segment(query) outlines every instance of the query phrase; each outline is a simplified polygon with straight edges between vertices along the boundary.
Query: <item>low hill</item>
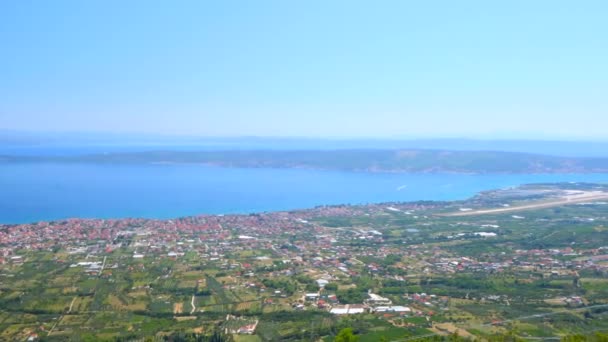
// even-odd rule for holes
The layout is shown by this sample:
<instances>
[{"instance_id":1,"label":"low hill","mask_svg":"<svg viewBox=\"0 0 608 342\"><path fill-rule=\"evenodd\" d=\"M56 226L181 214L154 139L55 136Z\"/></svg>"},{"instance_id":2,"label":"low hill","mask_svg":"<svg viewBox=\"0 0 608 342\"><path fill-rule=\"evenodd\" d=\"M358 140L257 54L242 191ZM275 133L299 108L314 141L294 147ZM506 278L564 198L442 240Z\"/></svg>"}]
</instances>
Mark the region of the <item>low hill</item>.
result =
<instances>
[{"instance_id":1,"label":"low hill","mask_svg":"<svg viewBox=\"0 0 608 342\"><path fill-rule=\"evenodd\" d=\"M427 173L577 173L608 172L608 158L585 158L563 157L511 152L475 151L416 150L412 149L388 150L361 150L336 150L324 151L302 150L286 151L282 150L210 151L187 152L165 151L101 154L65 157L34 157L0 156L0 162L75 162L98 163L191 163L229 167L254 168L297 168L354 171Z\"/></svg>"}]
</instances>

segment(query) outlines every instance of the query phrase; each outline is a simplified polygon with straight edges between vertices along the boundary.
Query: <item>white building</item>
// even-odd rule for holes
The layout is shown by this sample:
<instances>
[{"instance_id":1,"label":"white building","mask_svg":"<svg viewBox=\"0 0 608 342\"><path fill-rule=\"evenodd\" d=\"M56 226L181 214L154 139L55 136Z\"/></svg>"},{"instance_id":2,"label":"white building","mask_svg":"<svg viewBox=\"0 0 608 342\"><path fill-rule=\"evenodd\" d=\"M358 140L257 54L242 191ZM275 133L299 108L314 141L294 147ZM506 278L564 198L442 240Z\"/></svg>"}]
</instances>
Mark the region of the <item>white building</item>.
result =
<instances>
[{"instance_id":1,"label":"white building","mask_svg":"<svg viewBox=\"0 0 608 342\"><path fill-rule=\"evenodd\" d=\"M330 311L330 313L338 315L356 314L360 314L365 312L365 307L361 306L363 305L358 304L348 305L349 304L342 306L337 306L333 307Z\"/></svg>"},{"instance_id":2,"label":"white building","mask_svg":"<svg viewBox=\"0 0 608 342\"><path fill-rule=\"evenodd\" d=\"M389 299L378 295L373 293L368 293L369 298L365 300L365 304L367 304L371 306L388 306L392 305L392 301Z\"/></svg>"}]
</instances>

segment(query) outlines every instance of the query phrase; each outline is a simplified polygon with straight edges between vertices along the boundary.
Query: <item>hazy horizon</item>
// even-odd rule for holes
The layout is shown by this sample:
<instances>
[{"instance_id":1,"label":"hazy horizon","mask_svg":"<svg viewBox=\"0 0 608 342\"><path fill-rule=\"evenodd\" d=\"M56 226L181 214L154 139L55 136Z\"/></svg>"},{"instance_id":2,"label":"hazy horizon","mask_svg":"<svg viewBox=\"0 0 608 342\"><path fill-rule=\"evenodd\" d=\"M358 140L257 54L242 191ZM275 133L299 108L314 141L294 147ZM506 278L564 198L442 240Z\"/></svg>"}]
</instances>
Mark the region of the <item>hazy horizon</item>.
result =
<instances>
[{"instance_id":1,"label":"hazy horizon","mask_svg":"<svg viewBox=\"0 0 608 342\"><path fill-rule=\"evenodd\" d=\"M67 138L76 137L127 138L131 139L146 138L174 139L178 140L189 139L269 139L292 140L300 139L307 140L365 141L397 141L454 140L478 141L482 142L507 141L522 142L526 141L537 142L596 143L608 142L608 136L588 137L545 135L541 133L535 134L507 133L490 133L475 135L456 134L452 135L418 135L414 134L408 135L367 135L354 136L324 135L320 136L310 135L272 135L240 134L214 135L190 133L152 132L122 131L94 130L36 130L0 128L0 137L18 137L22 136L33 137L54 137Z\"/></svg>"}]
</instances>

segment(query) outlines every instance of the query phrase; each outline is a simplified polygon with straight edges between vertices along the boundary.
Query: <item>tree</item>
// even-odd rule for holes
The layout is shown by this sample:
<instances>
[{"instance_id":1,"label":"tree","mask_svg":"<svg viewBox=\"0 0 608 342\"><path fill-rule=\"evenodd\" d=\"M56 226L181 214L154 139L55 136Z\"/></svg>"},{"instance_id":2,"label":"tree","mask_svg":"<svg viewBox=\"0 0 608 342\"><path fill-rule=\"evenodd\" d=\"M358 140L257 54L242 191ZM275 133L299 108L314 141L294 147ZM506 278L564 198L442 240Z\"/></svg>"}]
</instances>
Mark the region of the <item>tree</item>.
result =
<instances>
[{"instance_id":1,"label":"tree","mask_svg":"<svg viewBox=\"0 0 608 342\"><path fill-rule=\"evenodd\" d=\"M339 286L335 283L330 283L326 284L324 288L326 289L324 290L333 291L337 291L338 287Z\"/></svg>"},{"instance_id":2,"label":"tree","mask_svg":"<svg viewBox=\"0 0 608 342\"><path fill-rule=\"evenodd\" d=\"M319 290L319 288L317 284L309 283L311 284L306 284L305 289L308 292L314 292Z\"/></svg>"},{"instance_id":3,"label":"tree","mask_svg":"<svg viewBox=\"0 0 608 342\"><path fill-rule=\"evenodd\" d=\"M354 335L352 328L345 328L340 331L336 337L335 336L334 342L355 342L359 341L359 337Z\"/></svg>"},{"instance_id":4,"label":"tree","mask_svg":"<svg viewBox=\"0 0 608 342\"><path fill-rule=\"evenodd\" d=\"M341 303L352 304L361 303L367 298L367 294L365 292L361 292L359 289L351 288L347 289L349 290L343 291L345 290L338 291L337 290L336 295Z\"/></svg>"}]
</instances>

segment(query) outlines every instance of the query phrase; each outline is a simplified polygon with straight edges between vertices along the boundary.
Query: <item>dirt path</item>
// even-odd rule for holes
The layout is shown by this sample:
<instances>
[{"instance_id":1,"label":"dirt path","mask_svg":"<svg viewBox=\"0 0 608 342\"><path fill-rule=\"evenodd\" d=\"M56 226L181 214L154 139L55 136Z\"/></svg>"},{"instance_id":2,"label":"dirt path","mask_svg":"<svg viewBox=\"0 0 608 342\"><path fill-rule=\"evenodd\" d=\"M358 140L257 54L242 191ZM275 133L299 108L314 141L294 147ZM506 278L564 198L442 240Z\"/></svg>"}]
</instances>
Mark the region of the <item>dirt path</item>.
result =
<instances>
[{"instance_id":1,"label":"dirt path","mask_svg":"<svg viewBox=\"0 0 608 342\"><path fill-rule=\"evenodd\" d=\"M100 278L102 274L106 264L107 256L104 256L103 261L101 268L99 272L99 276Z\"/></svg>"},{"instance_id":2,"label":"dirt path","mask_svg":"<svg viewBox=\"0 0 608 342\"><path fill-rule=\"evenodd\" d=\"M196 309L194 301L195 301L195 295L193 295L191 301L192 310L191 310L190 314L194 314L194 313Z\"/></svg>"},{"instance_id":3,"label":"dirt path","mask_svg":"<svg viewBox=\"0 0 608 342\"><path fill-rule=\"evenodd\" d=\"M471 211L442 214L440 216L454 217L463 216L469 216L501 213L510 212L533 209L546 208L571 204L580 203L598 200L604 200L608 199L608 193L602 192L589 192L581 195L571 196L567 196L557 200L550 201L510 207L491 209L475 210Z\"/></svg>"},{"instance_id":4,"label":"dirt path","mask_svg":"<svg viewBox=\"0 0 608 342\"><path fill-rule=\"evenodd\" d=\"M54 325L52 327L48 332L47 336L51 336L51 334L52 334L54 330L63 318L65 316L61 315L56 321Z\"/></svg>"},{"instance_id":5,"label":"dirt path","mask_svg":"<svg viewBox=\"0 0 608 342\"><path fill-rule=\"evenodd\" d=\"M67 313L71 313L74 303L77 298L77 296L75 296L72 300L70 304L69 309L67 312Z\"/></svg>"}]
</instances>

